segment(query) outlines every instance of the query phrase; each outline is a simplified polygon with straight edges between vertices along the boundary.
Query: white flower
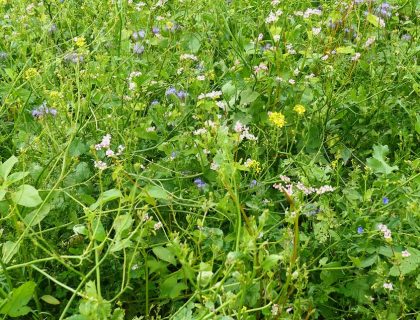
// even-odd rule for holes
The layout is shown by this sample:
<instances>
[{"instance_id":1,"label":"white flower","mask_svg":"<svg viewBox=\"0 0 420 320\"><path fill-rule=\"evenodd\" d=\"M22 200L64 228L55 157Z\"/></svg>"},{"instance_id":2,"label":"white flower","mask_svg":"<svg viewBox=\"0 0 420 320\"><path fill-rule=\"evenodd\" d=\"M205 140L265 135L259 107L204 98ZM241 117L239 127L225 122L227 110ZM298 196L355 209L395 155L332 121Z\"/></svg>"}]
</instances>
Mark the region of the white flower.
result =
<instances>
[{"instance_id":1,"label":"white flower","mask_svg":"<svg viewBox=\"0 0 420 320\"><path fill-rule=\"evenodd\" d=\"M203 75L199 75L198 77L197 75L197 80L202 81L206 80L205 79L205 76Z\"/></svg>"},{"instance_id":2,"label":"white flower","mask_svg":"<svg viewBox=\"0 0 420 320\"><path fill-rule=\"evenodd\" d=\"M279 310L279 306L278 304L274 304L272 305L271 314L275 316L278 315Z\"/></svg>"},{"instance_id":3,"label":"white flower","mask_svg":"<svg viewBox=\"0 0 420 320\"><path fill-rule=\"evenodd\" d=\"M354 53L356 54L351 58L352 61L356 61L360 59L361 55L359 52Z\"/></svg>"},{"instance_id":4,"label":"white flower","mask_svg":"<svg viewBox=\"0 0 420 320\"><path fill-rule=\"evenodd\" d=\"M412 255L407 251L409 250L405 250L403 251L402 251L401 255L402 253L402 257L408 257Z\"/></svg>"},{"instance_id":5,"label":"white flower","mask_svg":"<svg viewBox=\"0 0 420 320\"><path fill-rule=\"evenodd\" d=\"M321 27L315 28L317 27L313 27L312 30L313 35L318 35L321 31Z\"/></svg>"},{"instance_id":6,"label":"white flower","mask_svg":"<svg viewBox=\"0 0 420 320\"><path fill-rule=\"evenodd\" d=\"M234 129L235 132L240 133L244 130L244 128L243 124L239 121L238 120L235 124Z\"/></svg>"},{"instance_id":7,"label":"white flower","mask_svg":"<svg viewBox=\"0 0 420 320\"><path fill-rule=\"evenodd\" d=\"M217 171L220 167L221 166L213 161L210 166L210 169L213 170Z\"/></svg>"},{"instance_id":8,"label":"white flower","mask_svg":"<svg viewBox=\"0 0 420 320\"><path fill-rule=\"evenodd\" d=\"M113 157L115 154L113 150L109 149L105 151L107 152L105 153L107 157Z\"/></svg>"},{"instance_id":9,"label":"white flower","mask_svg":"<svg viewBox=\"0 0 420 320\"><path fill-rule=\"evenodd\" d=\"M372 45L375 41L376 40L375 37L369 37L366 41L364 45L365 48L366 46L366 48Z\"/></svg>"},{"instance_id":10,"label":"white flower","mask_svg":"<svg viewBox=\"0 0 420 320\"><path fill-rule=\"evenodd\" d=\"M325 61L326 60L328 59L329 55L328 54L324 55L322 58L321 56L321 60Z\"/></svg>"},{"instance_id":11,"label":"white flower","mask_svg":"<svg viewBox=\"0 0 420 320\"><path fill-rule=\"evenodd\" d=\"M162 228L163 225L162 222L158 222L154 224L154 230L160 230L158 229Z\"/></svg>"},{"instance_id":12,"label":"white flower","mask_svg":"<svg viewBox=\"0 0 420 320\"><path fill-rule=\"evenodd\" d=\"M183 54L180 56L180 60L190 60L197 61L198 59L195 55L191 54Z\"/></svg>"},{"instance_id":13,"label":"white flower","mask_svg":"<svg viewBox=\"0 0 420 320\"><path fill-rule=\"evenodd\" d=\"M101 161L95 161L94 163L94 167L102 171L106 169L107 168L107 164L105 162Z\"/></svg>"},{"instance_id":14,"label":"white flower","mask_svg":"<svg viewBox=\"0 0 420 320\"><path fill-rule=\"evenodd\" d=\"M274 42L278 42L280 39L280 35L277 34L273 36L273 38Z\"/></svg>"},{"instance_id":15,"label":"white flower","mask_svg":"<svg viewBox=\"0 0 420 320\"><path fill-rule=\"evenodd\" d=\"M203 128L199 128L201 129L198 129L194 131L193 132L194 135L202 135L206 133L207 133L207 129Z\"/></svg>"},{"instance_id":16,"label":"white flower","mask_svg":"<svg viewBox=\"0 0 420 320\"><path fill-rule=\"evenodd\" d=\"M387 282L383 284L383 288L388 290L391 291L393 290L393 284L391 282Z\"/></svg>"},{"instance_id":17,"label":"white flower","mask_svg":"<svg viewBox=\"0 0 420 320\"><path fill-rule=\"evenodd\" d=\"M288 80L289 84L290 84L294 85L296 82L294 79L290 79Z\"/></svg>"},{"instance_id":18,"label":"white flower","mask_svg":"<svg viewBox=\"0 0 420 320\"><path fill-rule=\"evenodd\" d=\"M146 128L146 132L153 132L157 129L156 128L155 126L151 126L151 127Z\"/></svg>"}]
</instances>

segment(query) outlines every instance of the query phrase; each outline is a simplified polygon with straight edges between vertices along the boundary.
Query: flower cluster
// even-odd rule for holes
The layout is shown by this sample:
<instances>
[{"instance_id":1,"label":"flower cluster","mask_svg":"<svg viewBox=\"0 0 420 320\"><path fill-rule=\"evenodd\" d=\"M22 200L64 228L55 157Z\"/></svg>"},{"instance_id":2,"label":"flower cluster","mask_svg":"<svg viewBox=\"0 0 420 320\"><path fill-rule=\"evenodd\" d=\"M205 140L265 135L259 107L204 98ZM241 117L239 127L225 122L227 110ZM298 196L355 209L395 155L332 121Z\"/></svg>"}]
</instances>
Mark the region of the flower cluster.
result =
<instances>
[{"instance_id":1,"label":"flower cluster","mask_svg":"<svg viewBox=\"0 0 420 320\"><path fill-rule=\"evenodd\" d=\"M166 96L176 95L180 100L185 100L186 96L187 98L188 93L182 90L177 90L176 88L172 87L171 87L167 89L165 93Z\"/></svg>"},{"instance_id":2,"label":"flower cluster","mask_svg":"<svg viewBox=\"0 0 420 320\"><path fill-rule=\"evenodd\" d=\"M197 187L199 189L204 189L206 187L206 183L201 179L200 178L196 178L194 181L194 183Z\"/></svg>"},{"instance_id":3,"label":"flower cluster","mask_svg":"<svg viewBox=\"0 0 420 320\"><path fill-rule=\"evenodd\" d=\"M295 106L293 110L299 115L301 116L302 115L306 112L306 110L304 106L300 104L299 104Z\"/></svg>"},{"instance_id":4,"label":"flower cluster","mask_svg":"<svg viewBox=\"0 0 420 320\"><path fill-rule=\"evenodd\" d=\"M240 133L240 140L241 142L244 138L245 139L253 141L257 141L259 139L249 132L249 128L245 125L244 125L239 121L237 121L234 127L234 131L238 133Z\"/></svg>"},{"instance_id":5,"label":"flower cluster","mask_svg":"<svg viewBox=\"0 0 420 320\"><path fill-rule=\"evenodd\" d=\"M54 108L48 108L46 102L44 101L40 106L34 109L33 109L31 113L34 118L41 118L47 115L57 116L57 110Z\"/></svg>"},{"instance_id":6,"label":"flower cluster","mask_svg":"<svg viewBox=\"0 0 420 320\"><path fill-rule=\"evenodd\" d=\"M180 56L180 60L187 60L198 61L198 59L195 55L191 54L183 54Z\"/></svg>"},{"instance_id":7,"label":"flower cluster","mask_svg":"<svg viewBox=\"0 0 420 320\"><path fill-rule=\"evenodd\" d=\"M72 63L75 64L80 63L84 61L84 57L80 54L73 52L74 53L69 53L65 55L64 60L65 61L68 63Z\"/></svg>"},{"instance_id":8,"label":"flower cluster","mask_svg":"<svg viewBox=\"0 0 420 320\"><path fill-rule=\"evenodd\" d=\"M279 18L283 13L283 11L279 9L275 12L270 12L268 16L265 20L266 23L269 24L277 22Z\"/></svg>"},{"instance_id":9,"label":"flower cluster","mask_svg":"<svg viewBox=\"0 0 420 320\"><path fill-rule=\"evenodd\" d=\"M392 235L391 230L389 230L387 226L381 223L376 227L378 227L378 231L379 230L383 233L383 237L387 240L391 240L392 239Z\"/></svg>"},{"instance_id":10,"label":"flower cluster","mask_svg":"<svg viewBox=\"0 0 420 320\"><path fill-rule=\"evenodd\" d=\"M286 192L289 196L293 195L294 191L293 189L295 188L302 192L303 194L308 195L314 194L321 195L328 192L333 192L334 190L333 186L328 185L324 185L318 188L310 187L305 186L302 182L299 182L295 184L292 183L290 178L282 175L280 178L281 179L283 183L274 184L273 186L274 188L283 192Z\"/></svg>"},{"instance_id":11,"label":"flower cluster","mask_svg":"<svg viewBox=\"0 0 420 320\"><path fill-rule=\"evenodd\" d=\"M212 92L204 94L200 94L198 97L198 100L202 100L207 98L212 99L217 99L221 97L222 93L221 91L212 91Z\"/></svg>"},{"instance_id":12,"label":"flower cluster","mask_svg":"<svg viewBox=\"0 0 420 320\"><path fill-rule=\"evenodd\" d=\"M102 141L98 144L95 145L95 150L99 150L106 149L105 153L107 157L112 157L121 155L125 148L123 145L119 145L116 153L114 151L110 149L111 141L111 136L112 135L108 134L102 137Z\"/></svg>"},{"instance_id":13,"label":"flower cluster","mask_svg":"<svg viewBox=\"0 0 420 320\"><path fill-rule=\"evenodd\" d=\"M134 83L133 78L138 77L142 75L142 73L138 71L132 71L127 79L128 81L129 89L130 91L134 91L135 90L137 86L135 82Z\"/></svg>"},{"instance_id":14,"label":"flower cluster","mask_svg":"<svg viewBox=\"0 0 420 320\"><path fill-rule=\"evenodd\" d=\"M391 291L393 290L393 284L390 282L386 282L383 284L383 288L388 290Z\"/></svg>"},{"instance_id":15,"label":"flower cluster","mask_svg":"<svg viewBox=\"0 0 420 320\"><path fill-rule=\"evenodd\" d=\"M260 162L257 161L252 159L247 159L245 163L244 164L245 167L252 169L257 173L259 173L261 170Z\"/></svg>"},{"instance_id":16,"label":"flower cluster","mask_svg":"<svg viewBox=\"0 0 420 320\"><path fill-rule=\"evenodd\" d=\"M39 75L38 71L34 68L28 68L25 72L24 74L24 78L27 80L36 76Z\"/></svg>"},{"instance_id":17,"label":"flower cluster","mask_svg":"<svg viewBox=\"0 0 420 320\"><path fill-rule=\"evenodd\" d=\"M271 122L276 126L280 128L281 128L286 124L285 117L281 112L270 112L268 113L269 121Z\"/></svg>"}]
</instances>

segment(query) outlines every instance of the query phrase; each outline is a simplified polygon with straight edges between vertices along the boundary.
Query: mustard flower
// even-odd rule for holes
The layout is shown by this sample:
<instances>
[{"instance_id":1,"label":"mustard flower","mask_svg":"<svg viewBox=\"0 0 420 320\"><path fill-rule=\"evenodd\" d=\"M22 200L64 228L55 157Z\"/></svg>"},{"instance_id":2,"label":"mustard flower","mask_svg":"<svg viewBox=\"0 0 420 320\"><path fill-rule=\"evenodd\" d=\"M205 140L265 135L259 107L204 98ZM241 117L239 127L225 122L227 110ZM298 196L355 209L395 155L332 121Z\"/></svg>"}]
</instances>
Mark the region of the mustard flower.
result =
<instances>
[{"instance_id":1,"label":"mustard flower","mask_svg":"<svg viewBox=\"0 0 420 320\"><path fill-rule=\"evenodd\" d=\"M293 110L300 116L304 114L306 111L305 107L303 105L299 104L295 106Z\"/></svg>"},{"instance_id":2,"label":"mustard flower","mask_svg":"<svg viewBox=\"0 0 420 320\"><path fill-rule=\"evenodd\" d=\"M269 121L271 122L276 126L280 128L281 128L286 124L285 117L281 112L270 112L268 113Z\"/></svg>"}]
</instances>

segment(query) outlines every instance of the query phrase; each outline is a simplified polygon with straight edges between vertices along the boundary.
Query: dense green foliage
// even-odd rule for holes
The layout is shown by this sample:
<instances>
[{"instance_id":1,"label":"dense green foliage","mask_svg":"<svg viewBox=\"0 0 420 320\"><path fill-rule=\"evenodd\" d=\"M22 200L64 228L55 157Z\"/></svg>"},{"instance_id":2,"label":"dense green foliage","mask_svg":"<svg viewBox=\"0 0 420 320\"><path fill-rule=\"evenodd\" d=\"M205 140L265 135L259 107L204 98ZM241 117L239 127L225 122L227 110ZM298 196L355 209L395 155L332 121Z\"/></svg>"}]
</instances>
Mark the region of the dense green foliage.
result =
<instances>
[{"instance_id":1,"label":"dense green foliage","mask_svg":"<svg viewBox=\"0 0 420 320\"><path fill-rule=\"evenodd\" d=\"M23 0L0 0L0 318L77 320L202 319L420 319L420 139L418 15L420 7L416 0L275 1L255 0L47 0L33 3Z\"/></svg>"}]
</instances>

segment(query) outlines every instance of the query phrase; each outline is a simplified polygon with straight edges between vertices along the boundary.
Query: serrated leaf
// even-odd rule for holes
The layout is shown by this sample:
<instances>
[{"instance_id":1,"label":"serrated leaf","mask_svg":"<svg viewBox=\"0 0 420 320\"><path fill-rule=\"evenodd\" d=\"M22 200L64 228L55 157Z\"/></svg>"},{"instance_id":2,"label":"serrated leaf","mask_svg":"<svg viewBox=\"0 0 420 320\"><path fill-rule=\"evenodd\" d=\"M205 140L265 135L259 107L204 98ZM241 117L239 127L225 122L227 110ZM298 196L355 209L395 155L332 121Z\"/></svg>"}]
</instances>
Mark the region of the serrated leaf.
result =
<instances>
[{"instance_id":1,"label":"serrated leaf","mask_svg":"<svg viewBox=\"0 0 420 320\"><path fill-rule=\"evenodd\" d=\"M39 195L38 190L33 187L33 186L28 185L24 184L26 185L22 185L14 192L11 195L12 200L17 204L27 207L35 207L39 205L42 201L41 197Z\"/></svg>"},{"instance_id":2,"label":"serrated leaf","mask_svg":"<svg viewBox=\"0 0 420 320\"><path fill-rule=\"evenodd\" d=\"M389 174L396 170L399 170L397 166L389 166L385 160L386 155L389 153L389 149L387 145L384 146L380 145L374 145L373 148L373 157L367 159L367 163L368 167L372 169L374 173L378 173Z\"/></svg>"},{"instance_id":3,"label":"serrated leaf","mask_svg":"<svg viewBox=\"0 0 420 320\"><path fill-rule=\"evenodd\" d=\"M170 263L174 265L176 265L176 259L173 253L168 249L161 246L160 246L152 249L153 253L160 259Z\"/></svg>"},{"instance_id":4,"label":"serrated leaf","mask_svg":"<svg viewBox=\"0 0 420 320\"><path fill-rule=\"evenodd\" d=\"M3 163L0 164L0 177L6 180L9 174L13 167L18 161L17 157L13 156L10 157L10 158Z\"/></svg>"},{"instance_id":5,"label":"serrated leaf","mask_svg":"<svg viewBox=\"0 0 420 320\"><path fill-rule=\"evenodd\" d=\"M30 281L25 283L19 287L13 290L11 294L7 299L6 304L1 307L0 312L2 314L8 315L11 317L20 317L27 314L32 310L26 306L31 299L33 295L36 286L34 282Z\"/></svg>"},{"instance_id":6,"label":"serrated leaf","mask_svg":"<svg viewBox=\"0 0 420 320\"><path fill-rule=\"evenodd\" d=\"M50 295L44 295L41 297L41 301L42 300L49 304L54 305L59 305L60 303L60 301L54 297Z\"/></svg>"}]
</instances>

